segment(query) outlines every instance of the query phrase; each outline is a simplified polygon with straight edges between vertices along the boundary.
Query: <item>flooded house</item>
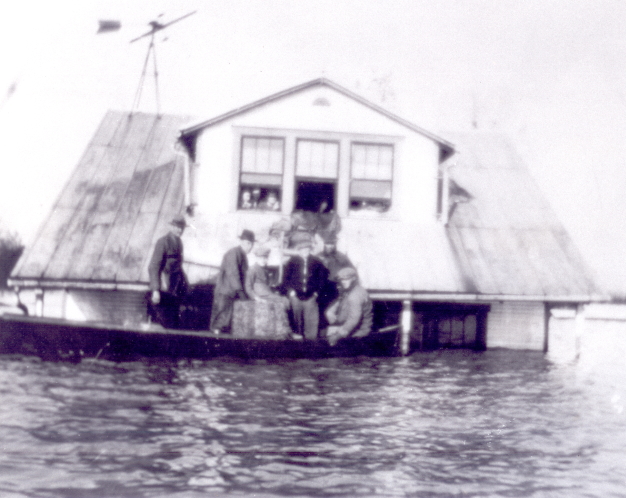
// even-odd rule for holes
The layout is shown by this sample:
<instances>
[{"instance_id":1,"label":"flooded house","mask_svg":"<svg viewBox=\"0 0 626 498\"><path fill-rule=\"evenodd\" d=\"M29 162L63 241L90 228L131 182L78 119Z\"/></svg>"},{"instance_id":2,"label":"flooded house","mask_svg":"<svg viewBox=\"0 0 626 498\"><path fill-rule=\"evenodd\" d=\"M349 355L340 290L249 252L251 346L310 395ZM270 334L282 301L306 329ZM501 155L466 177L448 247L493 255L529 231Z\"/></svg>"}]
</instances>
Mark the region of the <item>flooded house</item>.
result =
<instances>
[{"instance_id":1,"label":"flooded house","mask_svg":"<svg viewBox=\"0 0 626 498\"><path fill-rule=\"evenodd\" d=\"M192 284L211 285L224 252L237 242L237 235L244 229L254 230L260 243L272 247L272 263L279 268L294 213L332 212L340 221L337 247L350 257L375 304L376 325L402 324L414 346L427 349L439 347L549 349L552 322L559 320L559 331L575 338L581 326L581 306L598 298L591 273L511 143L501 135L478 132L435 135L326 79L315 79L210 119L193 121L184 117L138 113L108 112L44 224L13 272L10 283L28 297L32 314L119 323L145 322L145 298L148 287L148 265L153 245L173 216L185 212L192 227L185 232L185 267Z\"/></svg>"}]
</instances>

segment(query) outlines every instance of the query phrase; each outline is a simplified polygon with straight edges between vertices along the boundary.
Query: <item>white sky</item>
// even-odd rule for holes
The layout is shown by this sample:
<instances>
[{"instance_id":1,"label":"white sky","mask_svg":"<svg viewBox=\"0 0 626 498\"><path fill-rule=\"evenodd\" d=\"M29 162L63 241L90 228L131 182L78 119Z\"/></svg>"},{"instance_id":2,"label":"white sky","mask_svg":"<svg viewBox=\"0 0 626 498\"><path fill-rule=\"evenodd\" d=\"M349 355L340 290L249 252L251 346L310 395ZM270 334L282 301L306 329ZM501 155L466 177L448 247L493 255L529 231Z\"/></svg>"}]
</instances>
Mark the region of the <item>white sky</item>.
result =
<instances>
[{"instance_id":1,"label":"white sky","mask_svg":"<svg viewBox=\"0 0 626 498\"><path fill-rule=\"evenodd\" d=\"M444 136L446 130L468 129L475 117L480 128L506 132L514 141L554 207L593 266L608 280L626 290L622 250L626 245L626 231L621 227L626 219L626 2L619 0L320 0L228 0L146 0L120 1L58 0L46 2L24 0L4 6L0 22L0 168L0 218L2 225L18 231L27 243L43 220L107 109L130 109L149 41L128 42L148 29L147 23L163 12L166 21L197 9L197 14L173 26L157 39L162 111L206 118L323 75L429 130ZM123 28L115 33L96 35L98 19L120 19ZM153 88L148 80L141 109L154 112ZM7 90L16 81L16 91L6 99Z\"/></svg>"}]
</instances>

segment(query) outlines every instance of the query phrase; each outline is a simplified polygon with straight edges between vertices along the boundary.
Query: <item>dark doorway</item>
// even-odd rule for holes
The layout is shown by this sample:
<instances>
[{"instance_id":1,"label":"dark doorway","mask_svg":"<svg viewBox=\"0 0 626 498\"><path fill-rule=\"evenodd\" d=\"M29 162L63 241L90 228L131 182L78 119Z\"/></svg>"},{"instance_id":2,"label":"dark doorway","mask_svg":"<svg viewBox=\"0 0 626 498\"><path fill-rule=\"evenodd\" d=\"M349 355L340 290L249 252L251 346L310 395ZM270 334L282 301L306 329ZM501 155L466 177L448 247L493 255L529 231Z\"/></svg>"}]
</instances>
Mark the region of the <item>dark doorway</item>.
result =
<instances>
[{"instance_id":1,"label":"dark doorway","mask_svg":"<svg viewBox=\"0 0 626 498\"><path fill-rule=\"evenodd\" d=\"M327 203L326 211L334 210L335 194L335 184L330 182L297 181L296 190L296 196L295 209L305 211L318 212L324 201Z\"/></svg>"},{"instance_id":2,"label":"dark doorway","mask_svg":"<svg viewBox=\"0 0 626 498\"><path fill-rule=\"evenodd\" d=\"M486 335L487 315L490 308L488 305L480 305L457 303L421 303L417 302L413 304L414 322L414 328L411 339L414 347L424 350L429 350L445 348L464 348L480 350L484 350L486 346Z\"/></svg>"},{"instance_id":3,"label":"dark doorway","mask_svg":"<svg viewBox=\"0 0 626 498\"><path fill-rule=\"evenodd\" d=\"M414 302L412 306L413 318L413 328L410 333L410 350L433 350L454 348L484 350L486 346L487 317L490 307L487 305L475 304L427 302ZM398 324L401 322L402 302L396 301L377 301L373 302L373 326L374 330Z\"/></svg>"}]
</instances>

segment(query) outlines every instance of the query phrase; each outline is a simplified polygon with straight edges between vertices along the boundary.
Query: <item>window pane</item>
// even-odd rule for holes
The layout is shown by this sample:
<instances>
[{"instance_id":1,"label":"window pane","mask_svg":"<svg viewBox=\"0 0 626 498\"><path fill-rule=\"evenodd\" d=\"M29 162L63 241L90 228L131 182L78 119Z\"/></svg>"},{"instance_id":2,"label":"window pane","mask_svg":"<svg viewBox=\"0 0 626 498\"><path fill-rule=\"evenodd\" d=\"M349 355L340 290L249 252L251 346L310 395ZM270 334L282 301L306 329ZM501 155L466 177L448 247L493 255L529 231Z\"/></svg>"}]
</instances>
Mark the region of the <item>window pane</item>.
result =
<instances>
[{"instance_id":1,"label":"window pane","mask_svg":"<svg viewBox=\"0 0 626 498\"><path fill-rule=\"evenodd\" d=\"M248 185L271 185L282 186L282 176L280 175L261 174L253 173L243 173L241 176L241 183Z\"/></svg>"},{"instance_id":2,"label":"window pane","mask_svg":"<svg viewBox=\"0 0 626 498\"><path fill-rule=\"evenodd\" d=\"M391 194L392 184L388 181L355 180L351 181L350 198L375 199L391 199Z\"/></svg>"},{"instance_id":3,"label":"window pane","mask_svg":"<svg viewBox=\"0 0 626 498\"><path fill-rule=\"evenodd\" d=\"M256 155L256 139L252 138L244 138L242 145L242 171L255 171Z\"/></svg>"},{"instance_id":4,"label":"window pane","mask_svg":"<svg viewBox=\"0 0 626 498\"><path fill-rule=\"evenodd\" d=\"M244 137L242 141L242 153L241 166L242 172L261 173L282 174L283 168L283 139L277 138Z\"/></svg>"},{"instance_id":5,"label":"window pane","mask_svg":"<svg viewBox=\"0 0 626 498\"><path fill-rule=\"evenodd\" d=\"M376 180L391 180L393 173L393 146L381 144L364 144L352 143L352 157L351 174L353 179Z\"/></svg>"},{"instance_id":6,"label":"window pane","mask_svg":"<svg viewBox=\"0 0 626 498\"><path fill-rule=\"evenodd\" d=\"M306 140L298 140L297 145L297 157L296 172L298 176L305 177L328 178L336 178L338 169L339 144L335 142L312 141Z\"/></svg>"},{"instance_id":7,"label":"window pane","mask_svg":"<svg viewBox=\"0 0 626 498\"><path fill-rule=\"evenodd\" d=\"M263 138L257 139L256 156L256 172L263 173L267 173L269 169L269 148L270 140Z\"/></svg>"}]
</instances>

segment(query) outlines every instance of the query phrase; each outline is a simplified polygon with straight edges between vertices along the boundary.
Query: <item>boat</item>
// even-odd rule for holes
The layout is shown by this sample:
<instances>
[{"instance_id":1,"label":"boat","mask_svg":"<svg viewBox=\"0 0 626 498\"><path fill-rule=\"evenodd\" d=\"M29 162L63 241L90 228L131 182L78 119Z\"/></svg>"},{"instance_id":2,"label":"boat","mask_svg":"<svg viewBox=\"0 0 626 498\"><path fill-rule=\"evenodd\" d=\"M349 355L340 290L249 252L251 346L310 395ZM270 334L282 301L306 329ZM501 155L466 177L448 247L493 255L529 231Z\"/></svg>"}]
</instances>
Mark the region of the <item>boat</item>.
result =
<instances>
[{"instance_id":1,"label":"boat","mask_svg":"<svg viewBox=\"0 0 626 498\"><path fill-rule=\"evenodd\" d=\"M179 330L137 326L123 326L92 322L84 322L61 319L8 314L0 316L0 354L11 355L15 354L39 356L42 360L79 362L85 358L95 358L116 361L134 361L142 358L207 359L219 357L233 357L243 359L321 358L367 356L378 357L399 355L399 326L391 326L380 329L363 338L342 338L334 347L324 340L312 341L292 338L281 340L233 337L228 335L215 335L207 331Z\"/></svg>"}]
</instances>

